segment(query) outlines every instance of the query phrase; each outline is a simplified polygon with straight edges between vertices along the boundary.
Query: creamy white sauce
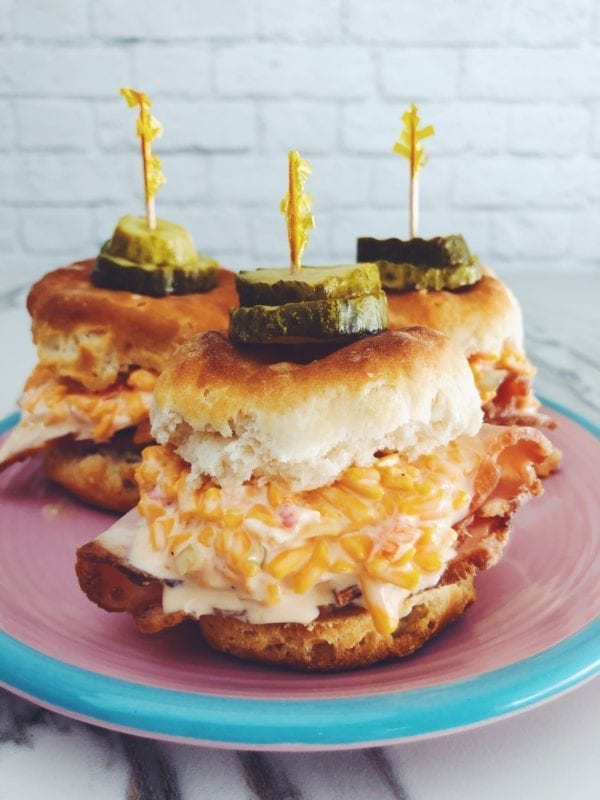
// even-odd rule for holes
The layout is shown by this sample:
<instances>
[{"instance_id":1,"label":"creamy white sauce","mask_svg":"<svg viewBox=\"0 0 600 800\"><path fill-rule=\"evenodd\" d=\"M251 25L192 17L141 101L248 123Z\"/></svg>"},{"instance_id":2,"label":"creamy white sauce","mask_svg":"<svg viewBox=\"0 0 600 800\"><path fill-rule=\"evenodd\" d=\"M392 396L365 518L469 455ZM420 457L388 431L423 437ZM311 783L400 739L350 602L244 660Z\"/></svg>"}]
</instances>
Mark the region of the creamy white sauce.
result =
<instances>
[{"instance_id":1,"label":"creamy white sauce","mask_svg":"<svg viewBox=\"0 0 600 800\"><path fill-rule=\"evenodd\" d=\"M210 547L194 542L200 565L194 572L181 576L176 567L176 556L187 547L186 542L170 552L167 545L160 549L152 547L146 520L134 509L98 539L102 544L134 567L162 579L178 580L177 585L163 586L163 608L166 613L181 611L196 617L221 611L236 615L251 623L292 622L307 624L319 616L319 607L336 602L334 592L359 584L358 573L339 573L325 570L316 585L303 594L295 593L285 580L279 581L280 599L271 605L267 601L267 588L274 581L262 570L254 577L233 581L223 559ZM412 591L370 576L362 585L367 596L352 601L359 605L376 605L385 610L391 619L399 619L409 613L413 605L411 598L437 584L447 565L455 555L456 534L452 526L466 516L466 506L456 510L448 505L441 519L426 521L432 532L432 547L441 557L441 567L433 572L422 570L417 584ZM292 524L286 527L273 526L254 520L260 529L251 531L260 535L264 563L268 563L278 552L303 545L321 516L317 510L291 507ZM380 523L364 526L358 531L366 533L374 540L398 530L407 531L402 547L408 550L422 533L422 521L417 517L397 514ZM222 492L223 509L235 507L245 511L257 503L266 503L266 487L253 486L249 495L239 488ZM495 433L494 426L485 425L481 439L462 437L457 441L467 466L476 464L485 446L484 441ZM462 491L471 496L473 492L474 469L470 469L468 475L461 472L452 483L452 494ZM330 547L331 560L347 557L340 545L332 540ZM198 531L192 522L178 527L176 531ZM445 447L436 451L444 455Z\"/></svg>"},{"instance_id":2,"label":"creamy white sauce","mask_svg":"<svg viewBox=\"0 0 600 800\"><path fill-rule=\"evenodd\" d=\"M304 594L284 593L278 603L271 605L260 603L250 598L241 598L233 588L225 589L209 589L199 586L188 580L174 587L165 586L163 592L163 609L166 613L181 610L196 617L213 614L217 611L235 611L237 616L253 624L284 622L295 622L307 625L319 615L319 607L333 602L333 588L340 590L357 582L345 575L326 583L320 583Z\"/></svg>"},{"instance_id":3,"label":"creamy white sauce","mask_svg":"<svg viewBox=\"0 0 600 800\"><path fill-rule=\"evenodd\" d=\"M22 411L21 420L11 432L0 448L0 464L5 461L29 450L38 450L50 443L66 436L70 436L79 441L90 440L98 441L94 435L98 422L93 420L82 411L71 406L66 402L61 405L69 411L66 420L54 423L46 422L53 412L42 399L32 411ZM133 424L125 402L117 394L114 399L117 403L117 409L114 415L114 424L115 430L125 429ZM137 391L146 409L149 410L152 392ZM100 441L108 441L112 436Z\"/></svg>"}]
</instances>

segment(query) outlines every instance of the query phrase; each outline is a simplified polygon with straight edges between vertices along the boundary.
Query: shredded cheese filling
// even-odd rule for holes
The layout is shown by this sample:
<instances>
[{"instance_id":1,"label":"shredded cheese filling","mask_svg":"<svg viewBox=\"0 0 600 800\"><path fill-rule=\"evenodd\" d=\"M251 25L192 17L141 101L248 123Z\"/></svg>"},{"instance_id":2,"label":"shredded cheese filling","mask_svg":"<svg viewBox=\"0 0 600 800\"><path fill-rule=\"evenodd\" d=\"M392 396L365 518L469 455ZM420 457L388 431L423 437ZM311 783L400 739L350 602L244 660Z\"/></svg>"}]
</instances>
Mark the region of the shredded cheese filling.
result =
<instances>
[{"instance_id":1,"label":"shredded cheese filling","mask_svg":"<svg viewBox=\"0 0 600 800\"><path fill-rule=\"evenodd\" d=\"M435 585L455 553L456 533L452 525L467 516L474 491L474 479L486 451L477 438L463 437L409 463L398 452L380 456L372 467L350 467L333 484L310 491L293 493L280 480L263 485L252 481L236 487L221 488L210 480L193 480L188 464L166 445L146 448L137 474L141 497L137 512L142 518L128 555L128 561L141 570L172 579L164 587L163 606L166 614L179 609L196 616L215 613L233 613L251 622L310 622L319 615L319 606L354 602L367 607L380 633L391 634L401 617L409 613L418 593Z\"/></svg>"},{"instance_id":2,"label":"shredded cheese filling","mask_svg":"<svg viewBox=\"0 0 600 800\"><path fill-rule=\"evenodd\" d=\"M40 447L46 443L70 434L79 440L108 441L117 431L130 427L138 426L147 427L151 399L157 376L153 372L143 369L135 369L109 389L99 392L91 392L75 382L57 378L51 369L39 364L34 370L27 382L20 403L22 414L21 421L4 443L0 455L0 462L20 452Z\"/></svg>"}]
</instances>

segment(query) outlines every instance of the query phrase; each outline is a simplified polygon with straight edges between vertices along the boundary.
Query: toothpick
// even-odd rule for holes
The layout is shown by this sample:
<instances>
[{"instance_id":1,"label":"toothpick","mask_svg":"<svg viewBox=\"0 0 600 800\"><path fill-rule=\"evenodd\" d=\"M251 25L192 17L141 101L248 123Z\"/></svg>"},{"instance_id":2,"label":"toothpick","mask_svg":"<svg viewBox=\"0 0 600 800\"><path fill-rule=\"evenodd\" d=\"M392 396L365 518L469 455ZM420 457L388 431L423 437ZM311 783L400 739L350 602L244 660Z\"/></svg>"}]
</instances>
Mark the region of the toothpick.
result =
<instances>
[{"instance_id":1,"label":"toothpick","mask_svg":"<svg viewBox=\"0 0 600 800\"><path fill-rule=\"evenodd\" d=\"M433 126L429 125L419 130L420 117L416 106L413 102L403 114L401 118L404 124L404 128L399 138L393 145L392 151L408 159L410 164L409 199L409 235L411 239L416 237L418 229L419 215L419 172L427 161L424 150L420 143L424 139L435 134Z\"/></svg>"},{"instance_id":2,"label":"toothpick","mask_svg":"<svg viewBox=\"0 0 600 800\"><path fill-rule=\"evenodd\" d=\"M159 158L152 154L151 143L153 139L162 136L163 126L149 111L152 103L145 93L129 88L123 88L119 91L125 99L129 107L139 106L140 110L136 127L136 133L140 140L142 160L144 190L147 224L150 229L156 229L155 194L166 181Z\"/></svg>"},{"instance_id":3,"label":"toothpick","mask_svg":"<svg viewBox=\"0 0 600 800\"><path fill-rule=\"evenodd\" d=\"M290 252L290 273L294 275L300 273L302 255L308 240L308 231L315 226L314 218L311 213L312 207L312 198L309 193L303 194L303 189L308 176L312 173L312 168L309 163L300 157L298 151L293 150L288 153L288 191L282 200L280 206L281 213L286 217L286 222Z\"/></svg>"}]
</instances>

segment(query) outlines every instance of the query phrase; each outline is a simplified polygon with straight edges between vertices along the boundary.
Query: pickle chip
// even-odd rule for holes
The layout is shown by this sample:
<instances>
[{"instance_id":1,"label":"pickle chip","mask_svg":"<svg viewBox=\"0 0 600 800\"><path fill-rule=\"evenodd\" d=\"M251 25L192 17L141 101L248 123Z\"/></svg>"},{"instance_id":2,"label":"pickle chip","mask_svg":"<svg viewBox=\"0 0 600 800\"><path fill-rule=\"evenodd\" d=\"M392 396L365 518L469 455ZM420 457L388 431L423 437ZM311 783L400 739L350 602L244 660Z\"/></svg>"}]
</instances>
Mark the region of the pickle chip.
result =
<instances>
[{"instance_id":1,"label":"pickle chip","mask_svg":"<svg viewBox=\"0 0 600 800\"><path fill-rule=\"evenodd\" d=\"M401 291L427 289L433 290L456 289L476 283L481 277L482 273L479 259L471 254L464 239L460 234L444 237L436 237L428 240L417 238L407 241L396 239L379 240L365 237L359 239L357 248L358 260L375 261L378 265L383 288Z\"/></svg>"},{"instance_id":2,"label":"pickle chip","mask_svg":"<svg viewBox=\"0 0 600 800\"><path fill-rule=\"evenodd\" d=\"M219 266L215 260L196 254L196 262L184 268L137 264L126 259L109 255L102 247L91 275L91 281L98 287L126 291L158 297L176 294L184 294L208 291L216 286Z\"/></svg>"},{"instance_id":3,"label":"pickle chip","mask_svg":"<svg viewBox=\"0 0 600 800\"><path fill-rule=\"evenodd\" d=\"M265 305L272 306L301 302L345 298L378 292L382 289L378 267L374 262L348 265L316 267L305 267L296 275L291 275L288 268L261 269L240 272L236 277L236 286L241 306Z\"/></svg>"},{"instance_id":4,"label":"pickle chip","mask_svg":"<svg viewBox=\"0 0 600 800\"><path fill-rule=\"evenodd\" d=\"M159 218L154 229L148 227L145 217L125 215L118 222L112 237L106 245L108 255L124 259L135 264L185 268L196 261L197 253L193 240L188 230L181 225Z\"/></svg>"},{"instance_id":5,"label":"pickle chip","mask_svg":"<svg viewBox=\"0 0 600 800\"><path fill-rule=\"evenodd\" d=\"M232 309L230 313L230 336L232 340L241 343L276 343L289 344L303 342L327 342L380 333L387 327L387 301L384 291L352 297L310 301L273 306L257 305Z\"/></svg>"},{"instance_id":6,"label":"pickle chip","mask_svg":"<svg viewBox=\"0 0 600 800\"><path fill-rule=\"evenodd\" d=\"M481 277L481 265L475 257L470 264L453 267L430 267L418 266L408 263L395 263L384 261L378 262L382 285L386 289L398 291L418 290L425 289L429 290L456 289L476 283Z\"/></svg>"},{"instance_id":7,"label":"pickle chip","mask_svg":"<svg viewBox=\"0 0 600 800\"><path fill-rule=\"evenodd\" d=\"M92 282L99 287L118 290L124 290L158 297L173 294L183 294L208 291L216 285L219 265L216 260L205 257L197 252L190 234L184 227L158 218L155 230L148 228L145 218L126 215L119 220L112 237L102 247L91 275Z\"/></svg>"}]
</instances>

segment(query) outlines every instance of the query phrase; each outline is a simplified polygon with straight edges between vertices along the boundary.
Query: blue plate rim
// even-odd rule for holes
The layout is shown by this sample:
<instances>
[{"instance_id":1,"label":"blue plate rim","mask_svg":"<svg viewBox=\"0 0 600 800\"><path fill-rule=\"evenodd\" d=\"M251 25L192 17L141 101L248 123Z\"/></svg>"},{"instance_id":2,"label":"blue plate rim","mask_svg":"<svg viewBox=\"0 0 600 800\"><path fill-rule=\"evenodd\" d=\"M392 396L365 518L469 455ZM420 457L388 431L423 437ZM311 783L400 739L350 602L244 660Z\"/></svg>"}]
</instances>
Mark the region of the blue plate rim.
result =
<instances>
[{"instance_id":1,"label":"blue plate rim","mask_svg":"<svg viewBox=\"0 0 600 800\"><path fill-rule=\"evenodd\" d=\"M522 661L466 679L405 691L323 699L259 699L184 692L127 681L81 668L47 655L0 631L0 684L43 705L101 725L131 731L143 735L217 747L280 749L324 749L363 746L417 739L475 726L523 711L565 693L600 673L600 617L584 628L550 648ZM544 405L558 411L600 438L600 427L562 405L543 399ZM0 433L14 425L20 416L16 412L0 421Z\"/></svg>"}]
</instances>

